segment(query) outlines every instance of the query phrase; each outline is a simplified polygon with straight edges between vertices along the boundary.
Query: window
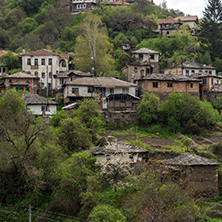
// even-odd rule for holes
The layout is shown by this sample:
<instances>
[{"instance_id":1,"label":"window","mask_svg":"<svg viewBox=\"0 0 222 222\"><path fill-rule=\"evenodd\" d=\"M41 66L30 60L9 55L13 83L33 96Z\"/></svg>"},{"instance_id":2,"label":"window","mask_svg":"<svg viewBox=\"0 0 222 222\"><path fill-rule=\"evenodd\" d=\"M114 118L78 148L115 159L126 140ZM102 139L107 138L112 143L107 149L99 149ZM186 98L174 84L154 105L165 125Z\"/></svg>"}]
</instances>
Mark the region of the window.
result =
<instances>
[{"instance_id":1,"label":"window","mask_svg":"<svg viewBox=\"0 0 222 222\"><path fill-rule=\"evenodd\" d=\"M207 90L204 90L204 94L203 92L204 96L207 96Z\"/></svg>"},{"instance_id":2,"label":"window","mask_svg":"<svg viewBox=\"0 0 222 222\"><path fill-rule=\"evenodd\" d=\"M27 90L29 93L30 89L29 91L29 86L27 86L26 88L26 92Z\"/></svg>"},{"instance_id":3,"label":"window","mask_svg":"<svg viewBox=\"0 0 222 222\"><path fill-rule=\"evenodd\" d=\"M48 107L46 106L41 106L41 111L43 112L48 111Z\"/></svg>"},{"instance_id":4,"label":"window","mask_svg":"<svg viewBox=\"0 0 222 222\"><path fill-rule=\"evenodd\" d=\"M48 88L51 89L51 83L48 83Z\"/></svg>"},{"instance_id":5,"label":"window","mask_svg":"<svg viewBox=\"0 0 222 222\"><path fill-rule=\"evenodd\" d=\"M150 59L154 60L154 54L151 54L150 57Z\"/></svg>"},{"instance_id":6,"label":"window","mask_svg":"<svg viewBox=\"0 0 222 222\"><path fill-rule=\"evenodd\" d=\"M192 72L193 75L195 72L195 70L190 71Z\"/></svg>"},{"instance_id":7,"label":"window","mask_svg":"<svg viewBox=\"0 0 222 222\"><path fill-rule=\"evenodd\" d=\"M3 73L5 73L5 68L3 68Z\"/></svg>"},{"instance_id":8,"label":"window","mask_svg":"<svg viewBox=\"0 0 222 222\"><path fill-rule=\"evenodd\" d=\"M212 74L212 71L209 71L209 74Z\"/></svg>"},{"instance_id":9,"label":"window","mask_svg":"<svg viewBox=\"0 0 222 222\"><path fill-rule=\"evenodd\" d=\"M203 78L202 84L204 84L205 86L206 82L206 78Z\"/></svg>"},{"instance_id":10,"label":"window","mask_svg":"<svg viewBox=\"0 0 222 222\"><path fill-rule=\"evenodd\" d=\"M158 82L153 82L153 88L158 88Z\"/></svg>"},{"instance_id":11,"label":"window","mask_svg":"<svg viewBox=\"0 0 222 222\"><path fill-rule=\"evenodd\" d=\"M37 66L38 64L38 59L35 59L34 61L34 65Z\"/></svg>"},{"instance_id":12,"label":"window","mask_svg":"<svg viewBox=\"0 0 222 222\"><path fill-rule=\"evenodd\" d=\"M0 74L2 71L0 66L0 68Z\"/></svg>"},{"instance_id":13,"label":"window","mask_svg":"<svg viewBox=\"0 0 222 222\"><path fill-rule=\"evenodd\" d=\"M48 65L52 65L52 58L49 58L48 63Z\"/></svg>"},{"instance_id":14,"label":"window","mask_svg":"<svg viewBox=\"0 0 222 222\"><path fill-rule=\"evenodd\" d=\"M45 78L45 72L42 72L42 78Z\"/></svg>"},{"instance_id":15,"label":"window","mask_svg":"<svg viewBox=\"0 0 222 222\"><path fill-rule=\"evenodd\" d=\"M26 83L29 83L31 81L28 79L27 78Z\"/></svg>"},{"instance_id":16,"label":"window","mask_svg":"<svg viewBox=\"0 0 222 222\"><path fill-rule=\"evenodd\" d=\"M186 70L185 73L185 75L189 76L189 70Z\"/></svg>"},{"instance_id":17,"label":"window","mask_svg":"<svg viewBox=\"0 0 222 222\"><path fill-rule=\"evenodd\" d=\"M144 78L144 72L143 68L140 72L141 79L143 76Z\"/></svg>"},{"instance_id":18,"label":"window","mask_svg":"<svg viewBox=\"0 0 222 222\"><path fill-rule=\"evenodd\" d=\"M31 59L29 57L27 60L27 65L31 65Z\"/></svg>"},{"instance_id":19,"label":"window","mask_svg":"<svg viewBox=\"0 0 222 222\"><path fill-rule=\"evenodd\" d=\"M211 78L211 83L213 86L213 78Z\"/></svg>"},{"instance_id":20,"label":"window","mask_svg":"<svg viewBox=\"0 0 222 222\"><path fill-rule=\"evenodd\" d=\"M110 94L113 94L114 93L114 89L112 87L110 90Z\"/></svg>"},{"instance_id":21,"label":"window","mask_svg":"<svg viewBox=\"0 0 222 222\"><path fill-rule=\"evenodd\" d=\"M9 79L9 83L13 82L12 81L12 79Z\"/></svg>"},{"instance_id":22,"label":"window","mask_svg":"<svg viewBox=\"0 0 222 222\"><path fill-rule=\"evenodd\" d=\"M75 94L79 94L79 88L72 88L72 93Z\"/></svg>"},{"instance_id":23,"label":"window","mask_svg":"<svg viewBox=\"0 0 222 222\"><path fill-rule=\"evenodd\" d=\"M94 92L94 87L92 86L88 86L88 93L90 93Z\"/></svg>"},{"instance_id":24,"label":"window","mask_svg":"<svg viewBox=\"0 0 222 222\"><path fill-rule=\"evenodd\" d=\"M38 76L38 72L36 70L34 74L36 76Z\"/></svg>"},{"instance_id":25,"label":"window","mask_svg":"<svg viewBox=\"0 0 222 222\"><path fill-rule=\"evenodd\" d=\"M137 73L138 69L137 67L134 67L134 72Z\"/></svg>"},{"instance_id":26,"label":"window","mask_svg":"<svg viewBox=\"0 0 222 222\"><path fill-rule=\"evenodd\" d=\"M52 72L49 72L49 78L52 78Z\"/></svg>"},{"instance_id":27,"label":"window","mask_svg":"<svg viewBox=\"0 0 222 222\"><path fill-rule=\"evenodd\" d=\"M20 86L17 86L16 88L17 92L19 90L24 90L24 87Z\"/></svg>"},{"instance_id":28,"label":"window","mask_svg":"<svg viewBox=\"0 0 222 222\"><path fill-rule=\"evenodd\" d=\"M45 65L45 59L42 59L41 62L42 65Z\"/></svg>"},{"instance_id":29,"label":"window","mask_svg":"<svg viewBox=\"0 0 222 222\"><path fill-rule=\"evenodd\" d=\"M193 88L193 83L192 84L191 82L190 87Z\"/></svg>"},{"instance_id":30,"label":"window","mask_svg":"<svg viewBox=\"0 0 222 222\"><path fill-rule=\"evenodd\" d=\"M173 87L173 83L169 83L168 82L167 87Z\"/></svg>"},{"instance_id":31,"label":"window","mask_svg":"<svg viewBox=\"0 0 222 222\"><path fill-rule=\"evenodd\" d=\"M143 60L143 54L139 54L139 60Z\"/></svg>"},{"instance_id":32,"label":"window","mask_svg":"<svg viewBox=\"0 0 222 222\"><path fill-rule=\"evenodd\" d=\"M124 94L125 94L129 93L129 89L127 88L122 90Z\"/></svg>"}]
</instances>

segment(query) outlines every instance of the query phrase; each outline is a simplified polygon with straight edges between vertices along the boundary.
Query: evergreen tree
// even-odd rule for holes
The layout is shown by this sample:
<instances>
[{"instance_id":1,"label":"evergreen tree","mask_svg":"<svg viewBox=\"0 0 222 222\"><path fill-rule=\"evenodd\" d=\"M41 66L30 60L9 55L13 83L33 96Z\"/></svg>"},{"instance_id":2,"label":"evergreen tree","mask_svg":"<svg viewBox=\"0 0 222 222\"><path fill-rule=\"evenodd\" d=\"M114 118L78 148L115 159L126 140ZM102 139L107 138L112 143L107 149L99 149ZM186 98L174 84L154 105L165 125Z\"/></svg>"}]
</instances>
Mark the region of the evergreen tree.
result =
<instances>
[{"instance_id":1,"label":"evergreen tree","mask_svg":"<svg viewBox=\"0 0 222 222\"><path fill-rule=\"evenodd\" d=\"M208 49L210 53L213 60L217 57L221 57L222 56L221 51L222 53L222 7L221 0L208 0L208 4L203 13L204 17L201 24L201 30L200 37L203 43L205 43L208 45Z\"/></svg>"}]
</instances>

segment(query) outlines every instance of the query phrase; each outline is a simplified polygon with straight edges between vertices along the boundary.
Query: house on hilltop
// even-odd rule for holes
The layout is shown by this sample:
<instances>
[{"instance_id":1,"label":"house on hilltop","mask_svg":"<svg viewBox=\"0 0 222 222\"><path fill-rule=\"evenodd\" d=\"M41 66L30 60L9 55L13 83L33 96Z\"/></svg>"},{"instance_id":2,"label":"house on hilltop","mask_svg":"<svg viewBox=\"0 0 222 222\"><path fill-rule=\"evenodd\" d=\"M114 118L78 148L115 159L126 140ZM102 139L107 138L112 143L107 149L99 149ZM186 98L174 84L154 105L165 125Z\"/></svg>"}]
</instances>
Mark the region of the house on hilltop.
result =
<instances>
[{"instance_id":1,"label":"house on hilltop","mask_svg":"<svg viewBox=\"0 0 222 222\"><path fill-rule=\"evenodd\" d=\"M147 48L141 48L141 49L134 51L130 54L134 55L135 59L135 61L131 63L126 65L122 70L123 75L128 82L132 82L136 79L142 78L143 77L149 74L156 73L160 72L159 71L159 58L160 52L155 51Z\"/></svg>"},{"instance_id":2,"label":"house on hilltop","mask_svg":"<svg viewBox=\"0 0 222 222\"><path fill-rule=\"evenodd\" d=\"M24 101L27 106L27 109L31 111L35 116L41 116L45 118L49 118L52 114L56 113L57 109L57 102L50 100L36 94L28 93L24 93L22 96L22 97Z\"/></svg>"},{"instance_id":3,"label":"house on hilltop","mask_svg":"<svg viewBox=\"0 0 222 222\"><path fill-rule=\"evenodd\" d=\"M10 75L6 75L2 77L2 79L4 82L4 89L10 88L14 88L17 90L22 90L31 93L36 94L37 92L37 83L39 79L37 76L33 76L33 75L21 72L20 72Z\"/></svg>"},{"instance_id":4,"label":"house on hilltop","mask_svg":"<svg viewBox=\"0 0 222 222\"><path fill-rule=\"evenodd\" d=\"M73 14L79 14L85 11L86 10L93 10L96 6L96 2L97 4L96 0L70 0L70 12Z\"/></svg>"},{"instance_id":5,"label":"house on hilltop","mask_svg":"<svg viewBox=\"0 0 222 222\"><path fill-rule=\"evenodd\" d=\"M27 72L29 72L33 75L39 77L40 81L40 87L42 88L55 89L56 85L54 75L59 73L62 72L69 70L69 57L71 57L67 54L58 54L45 49L41 49L35 51L24 54L21 55L22 59L22 69Z\"/></svg>"},{"instance_id":6,"label":"house on hilltop","mask_svg":"<svg viewBox=\"0 0 222 222\"><path fill-rule=\"evenodd\" d=\"M101 109L107 109L107 104L106 97L110 94L116 94L120 93L127 94L131 94L135 96L136 90L137 85L132 83L127 82L111 77L85 77L81 78L77 78L72 81L64 83L64 100L65 104L68 104L73 102L79 99L86 98L96 98L101 104Z\"/></svg>"},{"instance_id":7,"label":"house on hilltop","mask_svg":"<svg viewBox=\"0 0 222 222\"><path fill-rule=\"evenodd\" d=\"M202 80L181 75L158 74L157 74L152 74L136 80L135 81L138 85L138 92L139 96L146 92L153 92L155 93L163 100L167 99L169 94L173 92L184 93L190 93L199 96L199 84Z\"/></svg>"}]
</instances>

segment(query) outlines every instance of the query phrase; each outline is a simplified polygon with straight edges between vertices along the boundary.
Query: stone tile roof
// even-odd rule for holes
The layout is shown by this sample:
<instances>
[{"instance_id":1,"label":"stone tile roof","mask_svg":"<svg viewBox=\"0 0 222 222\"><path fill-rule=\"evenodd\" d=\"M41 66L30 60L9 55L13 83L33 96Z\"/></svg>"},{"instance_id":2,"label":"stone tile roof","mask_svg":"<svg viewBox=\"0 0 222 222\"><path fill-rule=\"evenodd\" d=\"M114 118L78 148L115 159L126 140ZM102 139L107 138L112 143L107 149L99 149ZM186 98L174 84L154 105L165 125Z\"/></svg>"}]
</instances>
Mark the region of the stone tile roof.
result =
<instances>
[{"instance_id":1,"label":"stone tile roof","mask_svg":"<svg viewBox=\"0 0 222 222\"><path fill-rule=\"evenodd\" d=\"M216 68L214 67L203 64L198 63L193 61L187 61L183 62L183 68L188 68L203 69L207 69L216 70ZM182 64L181 63L179 64L173 67L176 67L174 68L178 67L182 67Z\"/></svg>"},{"instance_id":2,"label":"stone tile roof","mask_svg":"<svg viewBox=\"0 0 222 222\"><path fill-rule=\"evenodd\" d=\"M32 52L29 52L22 55L25 56L23 55L33 56L56 56L59 54L49 51L51 50L44 49L40 49Z\"/></svg>"},{"instance_id":3,"label":"stone tile roof","mask_svg":"<svg viewBox=\"0 0 222 222\"><path fill-rule=\"evenodd\" d=\"M80 86L92 86L108 88L124 88L137 87L137 85L135 84L124 81L111 77L85 77L81 78L77 78L72 81L66 83L63 85Z\"/></svg>"},{"instance_id":4,"label":"stone tile roof","mask_svg":"<svg viewBox=\"0 0 222 222\"><path fill-rule=\"evenodd\" d=\"M121 142L117 141L107 145L108 146L102 147L94 147L90 149L90 152L94 155L114 154L121 153L148 153L149 151L143 148L136 146Z\"/></svg>"},{"instance_id":5,"label":"stone tile roof","mask_svg":"<svg viewBox=\"0 0 222 222\"><path fill-rule=\"evenodd\" d=\"M11 75L4 76L4 78L8 79L11 78L16 79L14 78L18 79L16 78L21 79L38 79L39 77L29 74L21 72L17 72L19 73L15 73Z\"/></svg>"},{"instance_id":6,"label":"stone tile roof","mask_svg":"<svg viewBox=\"0 0 222 222\"><path fill-rule=\"evenodd\" d=\"M8 51L2 50L0 52L0 56L4 55L8 53ZM18 54L13 52L11 53L15 56L18 56Z\"/></svg>"},{"instance_id":7,"label":"stone tile roof","mask_svg":"<svg viewBox=\"0 0 222 222\"><path fill-rule=\"evenodd\" d=\"M211 87L210 92L222 92L222 84L214 84L212 88Z\"/></svg>"},{"instance_id":8,"label":"stone tile roof","mask_svg":"<svg viewBox=\"0 0 222 222\"><path fill-rule=\"evenodd\" d=\"M198 25L199 23L198 16L182 16L174 18L174 20L179 20L183 22L187 22L192 21L197 23Z\"/></svg>"},{"instance_id":9,"label":"stone tile roof","mask_svg":"<svg viewBox=\"0 0 222 222\"><path fill-rule=\"evenodd\" d=\"M132 52L132 54L160 54L160 52L156 51L146 48L141 48L137 50Z\"/></svg>"},{"instance_id":10,"label":"stone tile roof","mask_svg":"<svg viewBox=\"0 0 222 222\"><path fill-rule=\"evenodd\" d=\"M179 75L163 74L150 74L142 78L138 79L137 80L137 81L150 80L166 81L183 82L200 82L201 80L187 76L183 75Z\"/></svg>"},{"instance_id":11,"label":"stone tile roof","mask_svg":"<svg viewBox=\"0 0 222 222\"><path fill-rule=\"evenodd\" d=\"M170 19L158 19L158 23L161 24L169 24L182 23L180 21L172 19L173 18L168 18Z\"/></svg>"},{"instance_id":12,"label":"stone tile roof","mask_svg":"<svg viewBox=\"0 0 222 222\"><path fill-rule=\"evenodd\" d=\"M210 166L208 165L216 166L220 164L221 163L216 162L206 158L200 156L188 154L184 155L181 155L174 158L170 159L166 161L164 161L165 164L174 165L192 166Z\"/></svg>"},{"instance_id":13,"label":"stone tile roof","mask_svg":"<svg viewBox=\"0 0 222 222\"><path fill-rule=\"evenodd\" d=\"M25 103L28 105L57 105L57 102L50 100L38 95L38 94L25 93L22 95L22 99L23 98Z\"/></svg>"},{"instance_id":14,"label":"stone tile roof","mask_svg":"<svg viewBox=\"0 0 222 222\"><path fill-rule=\"evenodd\" d=\"M57 78L62 78L74 75L80 77L93 77L93 74L89 73L87 73L77 70L71 70L63 72L62 72L55 75Z\"/></svg>"},{"instance_id":15,"label":"stone tile roof","mask_svg":"<svg viewBox=\"0 0 222 222\"><path fill-rule=\"evenodd\" d=\"M120 1L117 1L109 3L109 5L130 5L132 4L124 1L118 0Z\"/></svg>"}]
</instances>

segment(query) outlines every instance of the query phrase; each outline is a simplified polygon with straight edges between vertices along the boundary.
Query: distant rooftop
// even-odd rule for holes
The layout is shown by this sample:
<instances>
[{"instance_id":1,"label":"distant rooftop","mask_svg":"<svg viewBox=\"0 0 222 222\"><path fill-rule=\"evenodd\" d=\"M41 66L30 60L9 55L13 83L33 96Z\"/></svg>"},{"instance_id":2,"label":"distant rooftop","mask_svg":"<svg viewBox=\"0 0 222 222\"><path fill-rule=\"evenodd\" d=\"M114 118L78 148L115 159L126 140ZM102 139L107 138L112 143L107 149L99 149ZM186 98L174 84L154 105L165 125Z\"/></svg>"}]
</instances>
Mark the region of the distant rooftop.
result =
<instances>
[{"instance_id":1,"label":"distant rooftop","mask_svg":"<svg viewBox=\"0 0 222 222\"><path fill-rule=\"evenodd\" d=\"M186 61L184 62L176 65L173 67L182 67L183 64L183 68L189 68L204 69L210 69L215 70L216 68L209 65L201 64L194 61Z\"/></svg>"},{"instance_id":2,"label":"distant rooftop","mask_svg":"<svg viewBox=\"0 0 222 222\"><path fill-rule=\"evenodd\" d=\"M129 144L121 142L117 141L119 142L114 142L104 147L95 147L90 149L90 152L95 155L105 154L109 154L126 153L148 153L149 151L143 148Z\"/></svg>"},{"instance_id":3,"label":"distant rooftop","mask_svg":"<svg viewBox=\"0 0 222 222\"><path fill-rule=\"evenodd\" d=\"M47 99L44 97L38 95L38 94L25 93L22 95L22 99L23 98L25 103L28 105L57 105L57 102Z\"/></svg>"},{"instance_id":4,"label":"distant rooftop","mask_svg":"<svg viewBox=\"0 0 222 222\"><path fill-rule=\"evenodd\" d=\"M141 48L137 50L132 52L134 54L160 54L160 52L156 51L146 48Z\"/></svg>"},{"instance_id":5,"label":"distant rooftop","mask_svg":"<svg viewBox=\"0 0 222 222\"><path fill-rule=\"evenodd\" d=\"M38 79L39 77L29 74L21 72L17 72L19 73L16 73L9 75L4 76L4 78L11 78L26 79Z\"/></svg>"},{"instance_id":6,"label":"distant rooftop","mask_svg":"<svg viewBox=\"0 0 222 222\"><path fill-rule=\"evenodd\" d=\"M77 78L72 81L65 83L65 85L82 86L93 86L109 88L128 88L132 86L132 87L136 87L138 85L121 80L111 77L84 77L82 78Z\"/></svg>"},{"instance_id":7,"label":"distant rooftop","mask_svg":"<svg viewBox=\"0 0 222 222\"><path fill-rule=\"evenodd\" d=\"M146 80L152 80L167 81L184 82L185 82L189 81L188 82L192 81L196 82L200 82L201 80L194 78L188 77L190 76L180 75L163 74L150 74L146 76L145 76L142 78L138 79L139 81Z\"/></svg>"},{"instance_id":8,"label":"distant rooftop","mask_svg":"<svg viewBox=\"0 0 222 222\"><path fill-rule=\"evenodd\" d=\"M181 155L174 158L168 160L163 163L169 164L176 165L195 166L204 166L208 165L216 166L220 164L221 163L216 162L206 158L200 156L188 154L186 155Z\"/></svg>"},{"instance_id":9,"label":"distant rooftop","mask_svg":"<svg viewBox=\"0 0 222 222\"><path fill-rule=\"evenodd\" d=\"M0 56L4 55L8 53L8 51L2 50L0 52ZM13 55L16 56L19 54L12 52Z\"/></svg>"},{"instance_id":10,"label":"distant rooftop","mask_svg":"<svg viewBox=\"0 0 222 222\"><path fill-rule=\"evenodd\" d=\"M22 56L59 56L64 59L68 59L70 55L68 54L58 54L46 49L40 49L35 51L34 51L23 54Z\"/></svg>"}]
</instances>

